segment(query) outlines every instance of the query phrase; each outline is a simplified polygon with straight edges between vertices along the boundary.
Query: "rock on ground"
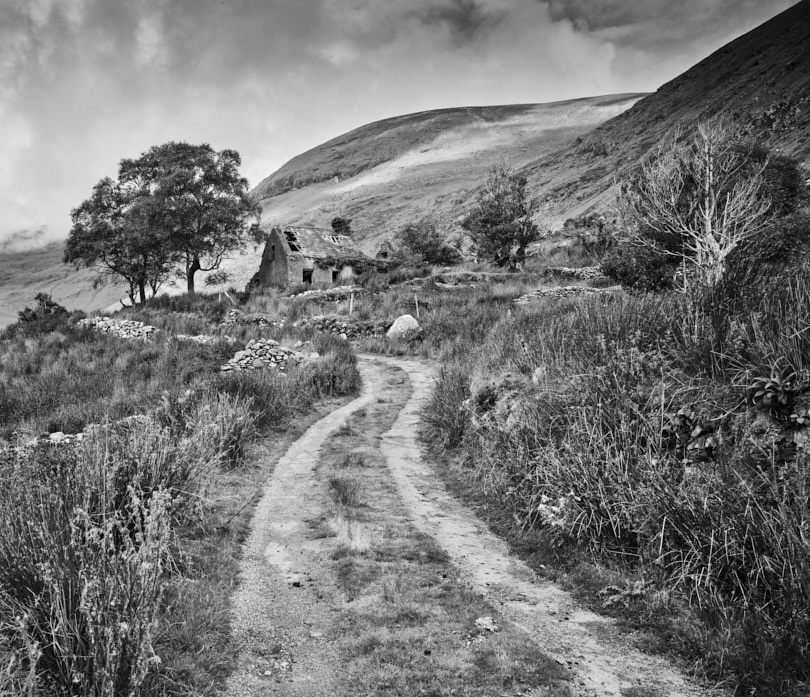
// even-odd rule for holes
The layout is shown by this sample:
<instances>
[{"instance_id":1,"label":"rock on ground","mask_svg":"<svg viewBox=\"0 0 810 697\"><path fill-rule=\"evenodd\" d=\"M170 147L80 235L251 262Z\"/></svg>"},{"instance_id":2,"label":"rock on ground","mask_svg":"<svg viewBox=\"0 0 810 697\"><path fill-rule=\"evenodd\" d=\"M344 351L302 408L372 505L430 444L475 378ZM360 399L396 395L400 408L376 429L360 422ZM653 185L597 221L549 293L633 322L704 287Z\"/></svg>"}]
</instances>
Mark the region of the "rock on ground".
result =
<instances>
[{"instance_id":1,"label":"rock on ground","mask_svg":"<svg viewBox=\"0 0 810 697\"><path fill-rule=\"evenodd\" d=\"M410 314L399 316L387 332L387 338L396 339L404 338L411 334L419 331L420 327L418 321Z\"/></svg>"}]
</instances>

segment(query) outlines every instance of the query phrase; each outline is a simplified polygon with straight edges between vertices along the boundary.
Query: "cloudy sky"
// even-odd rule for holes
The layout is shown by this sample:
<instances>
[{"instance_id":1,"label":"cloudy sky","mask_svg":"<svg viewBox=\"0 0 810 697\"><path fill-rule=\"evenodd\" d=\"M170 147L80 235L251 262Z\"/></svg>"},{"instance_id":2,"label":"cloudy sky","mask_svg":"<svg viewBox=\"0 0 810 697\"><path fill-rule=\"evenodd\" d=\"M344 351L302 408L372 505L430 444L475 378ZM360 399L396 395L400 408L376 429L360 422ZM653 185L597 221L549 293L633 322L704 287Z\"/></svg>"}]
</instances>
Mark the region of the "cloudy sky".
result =
<instances>
[{"instance_id":1,"label":"cloudy sky","mask_svg":"<svg viewBox=\"0 0 810 697\"><path fill-rule=\"evenodd\" d=\"M0 0L0 243L17 231L45 228L48 239L64 237L70 226L69 211L87 197L95 181L106 175L115 176L118 162L168 140L211 143L215 148L236 148L243 156L243 172L254 185L294 155L360 125L386 117L435 108L470 105L546 102L608 93L652 91L728 41L794 4L797 0Z\"/></svg>"}]
</instances>

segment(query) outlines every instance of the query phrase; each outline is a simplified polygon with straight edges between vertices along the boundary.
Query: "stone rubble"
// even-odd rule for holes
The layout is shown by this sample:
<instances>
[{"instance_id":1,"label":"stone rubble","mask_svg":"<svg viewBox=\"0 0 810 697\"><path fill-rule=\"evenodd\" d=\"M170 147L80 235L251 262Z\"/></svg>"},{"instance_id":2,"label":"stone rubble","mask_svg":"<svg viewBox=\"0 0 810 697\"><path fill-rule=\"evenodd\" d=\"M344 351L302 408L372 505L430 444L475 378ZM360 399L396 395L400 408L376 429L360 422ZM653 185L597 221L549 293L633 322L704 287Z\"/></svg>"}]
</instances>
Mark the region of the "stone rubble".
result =
<instances>
[{"instance_id":1,"label":"stone rubble","mask_svg":"<svg viewBox=\"0 0 810 697\"><path fill-rule=\"evenodd\" d=\"M187 341L205 345L207 345L219 342L227 342L228 344L232 344L236 342L236 338L225 335L191 335L177 334L172 337L181 341Z\"/></svg>"},{"instance_id":2,"label":"stone rubble","mask_svg":"<svg viewBox=\"0 0 810 697\"><path fill-rule=\"evenodd\" d=\"M103 433L112 428L119 428L123 426L133 426L139 423L152 422L152 417L144 414L136 414L109 423L99 424L89 424L80 432L68 434L61 431L57 431L50 434L46 433L39 436L35 436L25 442L19 442L16 446L11 443L0 440L0 449L9 448L16 450L43 445L65 446L78 444L95 433Z\"/></svg>"},{"instance_id":3,"label":"stone rubble","mask_svg":"<svg viewBox=\"0 0 810 697\"><path fill-rule=\"evenodd\" d=\"M105 316L103 317L89 317L85 319L79 320L78 324L82 326L87 326L91 327L95 330L105 333L113 334L126 339L149 339L154 333L158 331L154 326L146 325L142 322L134 320L118 320Z\"/></svg>"},{"instance_id":4,"label":"stone rubble","mask_svg":"<svg viewBox=\"0 0 810 697\"><path fill-rule=\"evenodd\" d=\"M306 352L307 344L299 343L295 349L282 346L275 340L262 338L249 341L244 350L239 351L225 364L221 366L220 371L224 372L254 370L270 368L284 372L289 365L294 365L306 360L314 360L320 357L317 352Z\"/></svg>"},{"instance_id":5,"label":"stone rubble","mask_svg":"<svg viewBox=\"0 0 810 697\"><path fill-rule=\"evenodd\" d=\"M516 304L526 304L534 300L546 298L560 298L575 297L589 295L598 295L615 292L616 288L596 288L584 286L565 286L567 287L544 288L538 289L528 294L521 296L513 301Z\"/></svg>"}]
</instances>

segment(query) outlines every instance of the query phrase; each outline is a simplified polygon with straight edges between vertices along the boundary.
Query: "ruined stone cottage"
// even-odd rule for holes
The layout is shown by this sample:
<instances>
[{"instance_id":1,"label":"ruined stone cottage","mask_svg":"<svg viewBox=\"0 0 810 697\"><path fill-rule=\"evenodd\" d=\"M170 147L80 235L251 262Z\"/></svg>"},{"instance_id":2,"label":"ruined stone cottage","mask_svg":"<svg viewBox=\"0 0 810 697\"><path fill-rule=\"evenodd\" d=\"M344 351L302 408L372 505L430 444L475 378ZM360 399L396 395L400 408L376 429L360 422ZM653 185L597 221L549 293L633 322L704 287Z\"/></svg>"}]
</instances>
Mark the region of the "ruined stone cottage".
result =
<instances>
[{"instance_id":1,"label":"ruined stone cottage","mask_svg":"<svg viewBox=\"0 0 810 697\"><path fill-rule=\"evenodd\" d=\"M300 226L272 227L264 250L257 280L262 285L272 285L285 287L301 283L330 284L349 281L359 272L366 257L350 237L336 234L331 230Z\"/></svg>"}]
</instances>

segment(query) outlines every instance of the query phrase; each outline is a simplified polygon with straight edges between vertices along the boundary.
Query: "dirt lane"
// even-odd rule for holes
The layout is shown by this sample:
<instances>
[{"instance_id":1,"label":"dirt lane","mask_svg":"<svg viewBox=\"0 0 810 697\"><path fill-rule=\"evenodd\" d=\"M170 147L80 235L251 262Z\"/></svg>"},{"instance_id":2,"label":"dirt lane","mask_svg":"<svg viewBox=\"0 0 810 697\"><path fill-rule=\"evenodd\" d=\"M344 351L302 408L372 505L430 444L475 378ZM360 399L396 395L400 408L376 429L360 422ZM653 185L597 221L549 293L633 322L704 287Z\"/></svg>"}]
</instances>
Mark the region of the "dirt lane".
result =
<instances>
[{"instance_id":1,"label":"dirt lane","mask_svg":"<svg viewBox=\"0 0 810 697\"><path fill-rule=\"evenodd\" d=\"M327 506L325 491L315 472L322 443L355 412L373 402L383 380L383 370L379 364L366 364L361 367L363 390L358 398L325 416L306 431L278 462L254 514L252 531L245 545L239 587L232 600L232 629L236 643L240 646L240 663L228 681L225 692L228 697L249 697L274 694L328 697L335 694L333 682L340 663L325 638L331 627L333 614L339 603L337 590L328 572L328 546L323 539L313 538L309 521Z\"/></svg>"},{"instance_id":2,"label":"dirt lane","mask_svg":"<svg viewBox=\"0 0 810 697\"><path fill-rule=\"evenodd\" d=\"M383 451L400 493L418 528L433 538L467 574L473 588L490 600L512 621L526 631L543 649L560 663L571 666L578 675L578 688L581 695L656 695L671 697L691 697L708 693L685 679L665 660L639 653L619 634L611 620L577 607L570 595L549 582L538 578L523 562L510 554L505 543L490 532L476 516L448 494L443 485L421 458L416 433L421 405L428 396L433 377L423 362L364 355L364 361L377 361L399 367L407 373L414 387L413 394L391 429L383 437Z\"/></svg>"},{"instance_id":3,"label":"dirt lane","mask_svg":"<svg viewBox=\"0 0 810 697\"><path fill-rule=\"evenodd\" d=\"M360 366L364 386L361 396L315 423L280 459L255 511L252 532L245 545L240 584L233 599L233 632L242 656L224 692L229 697L253 697L259 695L323 696L354 693L345 689L346 659L337 648L344 627L348 599L335 579L334 541L317 533L330 508L325 471L318 471L324 444L355 413L369 429L374 419L385 418L385 426L365 432L380 468L374 476L391 489L392 502L381 512L371 505L364 516L391 515L396 507L419 532L430 536L449 556L463 582L527 635L527 640L575 673L571 691L584 697L611 695L630 697L693 697L707 693L685 680L665 660L640 654L616 630L611 621L578 608L567 593L534 575L475 515L447 493L443 485L421 457L417 436L419 410L434 380L430 369L418 361L363 355ZM335 446L329 443L323 453L326 458Z\"/></svg>"}]
</instances>

